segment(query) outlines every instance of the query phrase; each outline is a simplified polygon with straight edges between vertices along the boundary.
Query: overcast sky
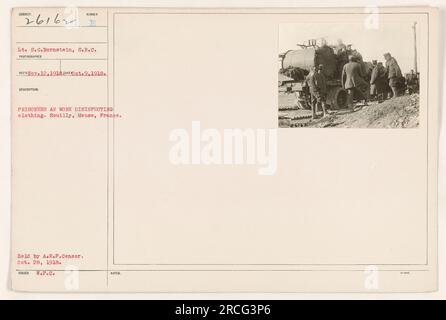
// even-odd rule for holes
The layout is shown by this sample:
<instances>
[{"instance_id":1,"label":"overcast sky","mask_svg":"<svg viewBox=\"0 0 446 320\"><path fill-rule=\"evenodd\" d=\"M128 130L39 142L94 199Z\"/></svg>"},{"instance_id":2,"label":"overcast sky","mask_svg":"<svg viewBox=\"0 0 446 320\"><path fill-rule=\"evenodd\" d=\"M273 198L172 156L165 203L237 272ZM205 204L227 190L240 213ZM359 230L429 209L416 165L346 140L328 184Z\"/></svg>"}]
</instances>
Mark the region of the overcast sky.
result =
<instances>
[{"instance_id":1,"label":"overcast sky","mask_svg":"<svg viewBox=\"0 0 446 320\"><path fill-rule=\"evenodd\" d=\"M363 23L314 23L280 24L279 35L279 52L282 53L291 49L298 49L297 43L306 43L308 39L318 39L322 38L326 39L329 44L336 44L338 39L342 39L343 43L350 44L361 53L365 61L377 60L384 62L383 54L388 51L396 58L401 68L403 73L409 72L414 66L414 51L412 23L381 23L378 29L365 29ZM419 36L417 33L417 43L420 41Z\"/></svg>"}]
</instances>

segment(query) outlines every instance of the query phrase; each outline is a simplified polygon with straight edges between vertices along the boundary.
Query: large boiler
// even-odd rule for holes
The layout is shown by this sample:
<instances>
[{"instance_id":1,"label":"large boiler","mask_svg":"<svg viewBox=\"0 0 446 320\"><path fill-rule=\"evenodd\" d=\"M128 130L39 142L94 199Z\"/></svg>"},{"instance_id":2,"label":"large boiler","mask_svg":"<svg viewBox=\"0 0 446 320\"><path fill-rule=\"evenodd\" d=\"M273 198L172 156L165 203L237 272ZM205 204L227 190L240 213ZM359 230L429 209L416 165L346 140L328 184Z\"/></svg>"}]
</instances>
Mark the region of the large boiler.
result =
<instances>
[{"instance_id":1,"label":"large boiler","mask_svg":"<svg viewBox=\"0 0 446 320\"><path fill-rule=\"evenodd\" d=\"M291 50L286 52L283 57L282 62L282 69L297 68L305 70L309 72L313 66L316 66L323 63L324 67L323 71L327 80L333 80L339 72L338 67L338 59L332 48L326 46L319 48L309 48L298 50Z\"/></svg>"},{"instance_id":2,"label":"large boiler","mask_svg":"<svg viewBox=\"0 0 446 320\"><path fill-rule=\"evenodd\" d=\"M296 50L290 50L284 53L281 57L281 73L290 78L294 79L295 83L292 87L292 91L297 91L301 106L309 107L309 90L306 81L306 77L314 66L323 65L323 72L327 80L327 103L331 109L338 109L345 108L347 103L347 93L342 87L340 78L342 69L348 58L347 52L344 54L336 54L331 46L323 46L321 47L307 47Z\"/></svg>"}]
</instances>

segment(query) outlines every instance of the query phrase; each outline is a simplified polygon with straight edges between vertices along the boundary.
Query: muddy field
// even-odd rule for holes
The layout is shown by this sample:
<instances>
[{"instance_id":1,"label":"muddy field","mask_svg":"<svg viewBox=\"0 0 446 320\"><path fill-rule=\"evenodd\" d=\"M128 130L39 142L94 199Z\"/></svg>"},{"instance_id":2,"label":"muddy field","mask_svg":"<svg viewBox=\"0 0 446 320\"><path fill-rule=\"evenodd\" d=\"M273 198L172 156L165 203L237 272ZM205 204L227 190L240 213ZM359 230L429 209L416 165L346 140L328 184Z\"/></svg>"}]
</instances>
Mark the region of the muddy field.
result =
<instances>
[{"instance_id":1,"label":"muddy field","mask_svg":"<svg viewBox=\"0 0 446 320\"><path fill-rule=\"evenodd\" d=\"M357 104L354 111L348 110L343 110L331 111L330 115L322 118L311 120L311 110L305 110L286 108L279 109L279 127L283 128L292 127L303 127L324 128L328 127L351 128L416 128L419 124L419 94L413 94L411 95L406 95L392 99L387 100L381 103L373 102L369 102L369 106L364 106Z\"/></svg>"}]
</instances>

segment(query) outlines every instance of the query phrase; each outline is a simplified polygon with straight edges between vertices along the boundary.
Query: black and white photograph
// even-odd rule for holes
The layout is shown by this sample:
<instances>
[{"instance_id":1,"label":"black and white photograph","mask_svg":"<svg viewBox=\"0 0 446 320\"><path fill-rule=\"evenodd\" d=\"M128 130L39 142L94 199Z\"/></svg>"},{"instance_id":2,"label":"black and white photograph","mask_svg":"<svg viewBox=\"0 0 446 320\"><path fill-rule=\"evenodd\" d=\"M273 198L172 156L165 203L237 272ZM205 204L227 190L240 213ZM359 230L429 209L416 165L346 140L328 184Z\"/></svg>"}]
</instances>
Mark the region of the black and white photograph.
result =
<instances>
[{"instance_id":1,"label":"black and white photograph","mask_svg":"<svg viewBox=\"0 0 446 320\"><path fill-rule=\"evenodd\" d=\"M336 127L345 128L415 128L419 126L419 102L420 76L417 53L417 23L400 23L381 23L376 28L357 23L336 24L306 23L282 24L279 28L278 116L279 128L313 127L318 128Z\"/></svg>"}]
</instances>

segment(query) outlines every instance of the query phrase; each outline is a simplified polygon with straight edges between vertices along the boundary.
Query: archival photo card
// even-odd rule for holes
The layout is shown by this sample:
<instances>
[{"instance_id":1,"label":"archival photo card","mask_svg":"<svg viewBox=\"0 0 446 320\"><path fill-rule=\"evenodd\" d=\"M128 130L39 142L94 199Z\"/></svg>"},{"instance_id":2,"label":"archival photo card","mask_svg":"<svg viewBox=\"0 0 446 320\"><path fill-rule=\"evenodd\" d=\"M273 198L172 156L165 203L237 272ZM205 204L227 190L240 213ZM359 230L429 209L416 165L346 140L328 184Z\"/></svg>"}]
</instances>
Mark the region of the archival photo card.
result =
<instances>
[{"instance_id":1,"label":"archival photo card","mask_svg":"<svg viewBox=\"0 0 446 320\"><path fill-rule=\"evenodd\" d=\"M437 289L437 181L439 62L439 12L432 8L284 8L278 9L54 8L14 8L11 13L11 63L12 209L11 288L17 291L48 292L424 292Z\"/></svg>"}]
</instances>

